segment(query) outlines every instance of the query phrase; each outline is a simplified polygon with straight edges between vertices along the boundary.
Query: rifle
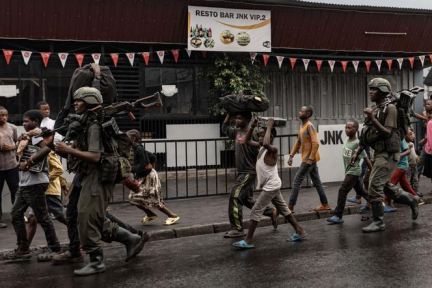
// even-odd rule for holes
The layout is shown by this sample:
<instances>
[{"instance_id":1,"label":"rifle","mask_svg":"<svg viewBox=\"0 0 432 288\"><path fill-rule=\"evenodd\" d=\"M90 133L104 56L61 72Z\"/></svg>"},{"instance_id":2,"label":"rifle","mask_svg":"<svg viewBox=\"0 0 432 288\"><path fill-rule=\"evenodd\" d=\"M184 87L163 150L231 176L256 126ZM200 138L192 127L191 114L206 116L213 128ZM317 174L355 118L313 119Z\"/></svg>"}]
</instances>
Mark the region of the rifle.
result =
<instances>
[{"instance_id":1,"label":"rifle","mask_svg":"<svg viewBox=\"0 0 432 288\"><path fill-rule=\"evenodd\" d=\"M134 102L125 101L114 103L105 107L99 105L87 111L83 115L71 114L66 117L63 124L60 128L52 129L43 129L41 136L43 137L47 137L57 132L64 135L66 133L65 137L62 141L67 142L76 139L79 134L82 133L85 126L89 119L99 121L104 127L113 127L117 135L119 131L114 119L112 117L117 114L124 112L126 112L130 121L134 121L136 118L132 112L135 107L142 108L147 110L153 107L162 107L163 105L160 94L158 91L154 94L138 99ZM150 99L156 99L156 101L148 104L143 103Z\"/></svg>"}]
</instances>

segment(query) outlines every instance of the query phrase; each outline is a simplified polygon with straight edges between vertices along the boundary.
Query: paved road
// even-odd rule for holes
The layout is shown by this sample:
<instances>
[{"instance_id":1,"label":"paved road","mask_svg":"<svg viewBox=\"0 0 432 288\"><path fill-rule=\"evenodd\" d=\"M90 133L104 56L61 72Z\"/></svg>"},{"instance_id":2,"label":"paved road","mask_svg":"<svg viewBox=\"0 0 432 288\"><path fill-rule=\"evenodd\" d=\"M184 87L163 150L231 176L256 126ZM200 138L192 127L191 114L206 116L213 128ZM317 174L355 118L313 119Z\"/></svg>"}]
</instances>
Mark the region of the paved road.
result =
<instances>
[{"instance_id":1,"label":"paved road","mask_svg":"<svg viewBox=\"0 0 432 288\"><path fill-rule=\"evenodd\" d=\"M246 251L235 251L230 247L231 240L223 239L221 234L216 234L153 242L148 243L144 252L128 264L122 261L124 254L123 249L116 248L106 249L107 272L96 276L80 278L72 276L73 269L81 265L53 267L50 263L37 263L35 257L29 261L19 262L0 262L1 287L188 287L432 287L432 274L429 270L432 264L432 247L430 243L432 231L432 205L422 207L421 216L416 222L410 221L410 210L405 208L386 216L387 231L381 233L363 234L360 229L368 222L360 222L360 215L352 215L344 217L344 225L328 226L324 220L316 220L301 223L310 235L309 239L299 243L289 243L285 240L293 231L288 225L281 225L276 231L269 227L257 229L255 249Z\"/></svg>"}]
</instances>

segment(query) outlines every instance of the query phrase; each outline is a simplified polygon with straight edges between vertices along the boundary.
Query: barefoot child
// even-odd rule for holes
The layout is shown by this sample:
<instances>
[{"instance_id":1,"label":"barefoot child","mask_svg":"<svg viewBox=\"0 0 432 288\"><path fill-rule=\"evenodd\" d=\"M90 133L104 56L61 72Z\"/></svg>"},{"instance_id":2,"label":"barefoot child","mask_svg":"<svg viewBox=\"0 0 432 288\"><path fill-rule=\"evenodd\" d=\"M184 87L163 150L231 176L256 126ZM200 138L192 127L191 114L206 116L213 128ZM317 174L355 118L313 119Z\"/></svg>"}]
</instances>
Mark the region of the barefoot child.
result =
<instances>
[{"instance_id":1,"label":"barefoot child","mask_svg":"<svg viewBox=\"0 0 432 288\"><path fill-rule=\"evenodd\" d=\"M253 236L264 210L272 202L280 214L292 225L296 232L291 237L288 241L298 241L306 237L307 233L302 229L288 208L280 192L281 184L281 179L279 178L277 166L278 154L278 148L272 145L274 137L276 136L276 131L273 127L274 119L270 118L267 123L267 128L259 128L259 137L257 142L251 140L253 130L257 125L258 121L256 118L248 131L245 140L248 145L256 147L260 149L257 159L256 170L258 182L258 189L263 190L253 207L251 213L251 219L246 239L232 244L235 248L246 249L255 248L252 244Z\"/></svg>"}]
</instances>

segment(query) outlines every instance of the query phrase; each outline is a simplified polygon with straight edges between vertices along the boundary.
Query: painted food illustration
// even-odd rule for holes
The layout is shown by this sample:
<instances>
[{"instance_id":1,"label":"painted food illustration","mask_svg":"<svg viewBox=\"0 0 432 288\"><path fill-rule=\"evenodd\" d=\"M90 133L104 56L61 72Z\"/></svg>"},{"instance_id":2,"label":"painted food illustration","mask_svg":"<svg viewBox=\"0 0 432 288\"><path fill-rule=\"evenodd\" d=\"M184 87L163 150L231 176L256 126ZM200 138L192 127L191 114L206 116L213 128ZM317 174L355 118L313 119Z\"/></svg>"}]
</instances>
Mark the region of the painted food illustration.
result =
<instances>
[{"instance_id":1,"label":"painted food illustration","mask_svg":"<svg viewBox=\"0 0 432 288\"><path fill-rule=\"evenodd\" d=\"M230 43L234 42L235 37L234 36L229 30L224 30L220 35L220 39L223 44L232 44Z\"/></svg>"},{"instance_id":2,"label":"painted food illustration","mask_svg":"<svg viewBox=\"0 0 432 288\"><path fill-rule=\"evenodd\" d=\"M214 48L215 43L214 39L210 38L209 38L204 41L204 45L206 48L210 48L210 49Z\"/></svg>"},{"instance_id":3,"label":"painted food illustration","mask_svg":"<svg viewBox=\"0 0 432 288\"><path fill-rule=\"evenodd\" d=\"M195 37L190 40L191 46L195 48L199 48L202 44L202 40L198 37Z\"/></svg>"},{"instance_id":4,"label":"painted food illustration","mask_svg":"<svg viewBox=\"0 0 432 288\"><path fill-rule=\"evenodd\" d=\"M241 46L247 46L250 42L250 35L245 32L241 32L237 34L236 39L237 43Z\"/></svg>"}]
</instances>

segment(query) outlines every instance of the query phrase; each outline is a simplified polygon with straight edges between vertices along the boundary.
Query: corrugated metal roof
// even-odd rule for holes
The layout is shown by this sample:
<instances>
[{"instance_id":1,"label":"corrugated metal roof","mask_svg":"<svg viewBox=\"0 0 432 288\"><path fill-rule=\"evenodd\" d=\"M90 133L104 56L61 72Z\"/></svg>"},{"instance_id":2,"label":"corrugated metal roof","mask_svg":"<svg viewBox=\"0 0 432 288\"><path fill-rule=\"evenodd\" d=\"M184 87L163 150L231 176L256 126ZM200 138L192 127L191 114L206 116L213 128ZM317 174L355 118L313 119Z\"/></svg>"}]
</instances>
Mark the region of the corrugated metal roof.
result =
<instances>
[{"instance_id":1,"label":"corrugated metal roof","mask_svg":"<svg viewBox=\"0 0 432 288\"><path fill-rule=\"evenodd\" d=\"M45 0L42 6L38 0L0 0L0 38L17 38L63 40L117 42L186 44L187 36L187 13L188 5L203 6L271 10L272 16L272 47L311 50L392 52L427 53L432 51L432 13L406 13L400 9L396 11L381 11L333 9L328 7L305 5L307 3L290 0L267 0L245 1L166 0L79 0L73 1ZM367 35L364 32L389 32L406 33L406 36ZM291 6L279 6L283 3Z\"/></svg>"}]
</instances>

